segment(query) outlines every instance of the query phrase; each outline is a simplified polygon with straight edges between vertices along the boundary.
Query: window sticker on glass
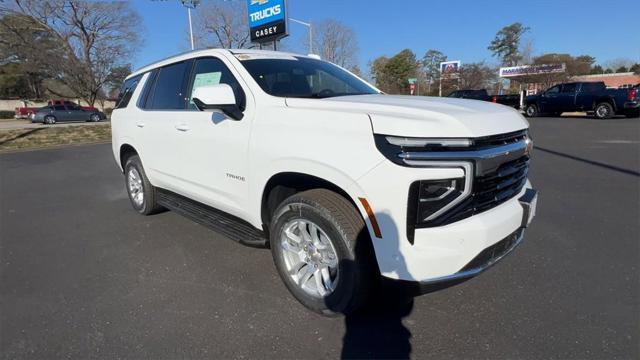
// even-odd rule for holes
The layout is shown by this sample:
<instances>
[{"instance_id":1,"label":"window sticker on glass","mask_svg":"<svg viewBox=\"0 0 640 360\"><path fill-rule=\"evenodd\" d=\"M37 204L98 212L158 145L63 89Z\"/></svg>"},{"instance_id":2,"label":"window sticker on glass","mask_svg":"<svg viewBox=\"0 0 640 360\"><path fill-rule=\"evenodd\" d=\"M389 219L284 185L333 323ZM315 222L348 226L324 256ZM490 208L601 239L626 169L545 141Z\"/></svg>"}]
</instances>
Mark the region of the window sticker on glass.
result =
<instances>
[{"instance_id":1,"label":"window sticker on glass","mask_svg":"<svg viewBox=\"0 0 640 360\"><path fill-rule=\"evenodd\" d=\"M204 73L196 74L193 85L191 93L193 97L194 91L198 88L206 86L218 85L220 82L222 72L210 72L208 73ZM191 98L189 103L193 104L193 100Z\"/></svg>"},{"instance_id":2,"label":"window sticker on glass","mask_svg":"<svg viewBox=\"0 0 640 360\"><path fill-rule=\"evenodd\" d=\"M207 73L196 74L194 81L193 87L192 91L200 87L207 86L218 85L220 82L222 72L211 72Z\"/></svg>"}]
</instances>

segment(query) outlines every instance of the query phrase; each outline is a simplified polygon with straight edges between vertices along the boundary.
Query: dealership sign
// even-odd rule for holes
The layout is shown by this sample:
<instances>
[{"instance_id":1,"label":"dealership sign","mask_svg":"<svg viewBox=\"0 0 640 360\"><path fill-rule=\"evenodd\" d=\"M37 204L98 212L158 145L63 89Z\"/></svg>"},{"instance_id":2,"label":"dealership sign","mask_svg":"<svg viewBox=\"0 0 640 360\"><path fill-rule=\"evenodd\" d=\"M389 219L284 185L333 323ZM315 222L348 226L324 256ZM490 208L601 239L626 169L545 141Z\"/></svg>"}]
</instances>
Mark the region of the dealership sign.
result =
<instances>
[{"instance_id":1,"label":"dealership sign","mask_svg":"<svg viewBox=\"0 0 640 360\"><path fill-rule=\"evenodd\" d=\"M268 42L277 40L288 35L287 28L286 0L248 0L248 12L251 40L254 42Z\"/></svg>"},{"instance_id":2,"label":"dealership sign","mask_svg":"<svg viewBox=\"0 0 640 360\"><path fill-rule=\"evenodd\" d=\"M566 66L565 62L560 64L550 64L532 65L528 65L509 67L504 67L500 68L499 73L499 77L510 77L530 75L535 75L553 73L562 73L566 71Z\"/></svg>"},{"instance_id":3,"label":"dealership sign","mask_svg":"<svg viewBox=\"0 0 640 360\"><path fill-rule=\"evenodd\" d=\"M440 70L442 74L456 74L460 71L461 61L449 61L445 62L441 62L440 65Z\"/></svg>"}]
</instances>

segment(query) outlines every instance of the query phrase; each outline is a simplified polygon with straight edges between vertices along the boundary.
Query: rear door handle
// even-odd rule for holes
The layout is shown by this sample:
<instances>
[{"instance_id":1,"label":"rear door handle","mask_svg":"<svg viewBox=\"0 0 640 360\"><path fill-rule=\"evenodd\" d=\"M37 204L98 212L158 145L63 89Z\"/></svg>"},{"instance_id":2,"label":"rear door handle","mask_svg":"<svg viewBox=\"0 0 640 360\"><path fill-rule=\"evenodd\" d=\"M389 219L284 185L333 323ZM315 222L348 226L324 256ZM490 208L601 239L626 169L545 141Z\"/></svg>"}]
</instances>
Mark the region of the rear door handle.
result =
<instances>
[{"instance_id":1,"label":"rear door handle","mask_svg":"<svg viewBox=\"0 0 640 360\"><path fill-rule=\"evenodd\" d=\"M186 124L182 123L180 124L176 124L175 126L176 130L181 131L186 131L190 130L189 126Z\"/></svg>"}]
</instances>

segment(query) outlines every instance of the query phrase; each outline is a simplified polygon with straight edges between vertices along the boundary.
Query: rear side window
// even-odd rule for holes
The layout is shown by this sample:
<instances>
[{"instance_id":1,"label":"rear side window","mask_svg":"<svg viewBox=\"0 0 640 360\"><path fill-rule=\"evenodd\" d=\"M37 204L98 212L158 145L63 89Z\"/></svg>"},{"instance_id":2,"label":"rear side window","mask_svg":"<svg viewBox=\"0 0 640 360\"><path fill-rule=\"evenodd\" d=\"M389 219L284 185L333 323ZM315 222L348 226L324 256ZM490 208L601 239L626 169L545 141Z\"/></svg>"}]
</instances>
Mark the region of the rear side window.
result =
<instances>
[{"instance_id":1,"label":"rear side window","mask_svg":"<svg viewBox=\"0 0 640 360\"><path fill-rule=\"evenodd\" d=\"M65 107L62 105L56 105L55 107L54 105L54 110L57 111L65 111Z\"/></svg>"},{"instance_id":2,"label":"rear side window","mask_svg":"<svg viewBox=\"0 0 640 360\"><path fill-rule=\"evenodd\" d=\"M602 89L604 87L599 83L583 83L582 88L582 92L596 92Z\"/></svg>"},{"instance_id":3,"label":"rear side window","mask_svg":"<svg viewBox=\"0 0 640 360\"><path fill-rule=\"evenodd\" d=\"M154 87L146 101L145 108L150 109L160 110L185 109L185 75L191 62L184 61L163 67L159 71Z\"/></svg>"},{"instance_id":4,"label":"rear side window","mask_svg":"<svg viewBox=\"0 0 640 360\"><path fill-rule=\"evenodd\" d=\"M118 95L116 103L116 109L123 108L127 107L132 95L136 88L142 76L143 75L139 75L134 77L126 79Z\"/></svg>"},{"instance_id":5,"label":"rear side window","mask_svg":"<svg viewBox=\"0 0 640 360\"><path fill-rule=\"evenodd\" d=\"M562 93L573 93L576 91L577 85L578 84L572 83L570 84L564 84L562 87Z\"/></svg>"}]
</instances>

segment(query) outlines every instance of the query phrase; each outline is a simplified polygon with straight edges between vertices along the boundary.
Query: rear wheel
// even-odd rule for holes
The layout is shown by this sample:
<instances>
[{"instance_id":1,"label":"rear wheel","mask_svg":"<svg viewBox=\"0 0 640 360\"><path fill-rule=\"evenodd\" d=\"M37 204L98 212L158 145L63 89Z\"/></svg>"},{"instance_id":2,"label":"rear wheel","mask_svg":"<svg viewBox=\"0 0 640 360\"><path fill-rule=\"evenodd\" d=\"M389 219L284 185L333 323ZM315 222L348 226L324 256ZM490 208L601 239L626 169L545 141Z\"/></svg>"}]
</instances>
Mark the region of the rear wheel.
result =
<instances>
[{"instance_id":1,"label":"rear wheel","mask_svg":"<svg viewBox=\"0 0 640 360\"><path fill-rule=\"evenodd\" d=\"M538 116L538 109L536 105L532 104L528 105L527 105L525 109L525 115L528 117L534 117Z\"/></svg>"},{"instance_id":2,"label":"rear wheel","mask_svg":"<svg viewBox=\"0 0 640 360\"><path fill-rule=\"evenodd\" d=\"M611 104L604 102L606 103L601 103L596 106L595 111L595 116L599 119L609 119L613 117L614 113L613 106L612 108Z\"/></svg>"},{"instance_id":3,"label":"rear wheel","mask_svg":"<svg viewBox=\"0 0 640 360\"><path fill-rule=\"evenodd\" d=\"M129 198L133 208L141 214L146 215L150 215L158 212L164 209L156 202L156 188L149 182L141 162L139 156L133 155L126 160L124 168L125 168L125 175L126 187Z\"/></svg>"},{"instance_id":4,"label":"rear wheel","mask_svg":"<svg viewBox=\"0 0 640 360\"><path fill-rule=\"evenodd\" d=\"M375 257L373 253L367 229L361 216L349 201L337 193L324 189L314 189L290 196L275 210L270 228L270 244L275 265L284 283L297 300L309 309L324 315L333 315L352 312L359 308L367 299L373 282L376 278Z\"/></svg>"},{"instance_id":5,"label":"rear wheel","mask_svg":"<svg viewBox=\"0 0 640 360\"><path fill-rule=\"evenodd\" d=\"M99 122L101 119L99 114L92 114L90 117L90 121L95 122Z\"/></svg>"}]
</instances>

